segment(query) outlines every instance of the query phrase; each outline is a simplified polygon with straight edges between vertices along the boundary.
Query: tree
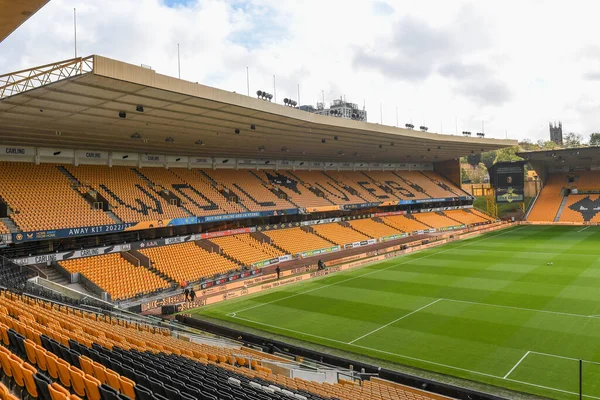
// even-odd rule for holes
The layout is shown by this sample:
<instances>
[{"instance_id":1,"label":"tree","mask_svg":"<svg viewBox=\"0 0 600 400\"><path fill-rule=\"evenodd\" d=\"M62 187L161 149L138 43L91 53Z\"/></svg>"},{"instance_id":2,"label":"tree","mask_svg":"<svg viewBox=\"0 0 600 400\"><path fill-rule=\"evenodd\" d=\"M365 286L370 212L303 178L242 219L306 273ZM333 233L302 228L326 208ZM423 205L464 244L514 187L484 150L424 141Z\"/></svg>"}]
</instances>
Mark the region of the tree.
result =
<instances>
[{"instance_id":1,"label":"tree","mask_svg":"<svg viewBox=\"0 0 600 400\"><path fill-rule=\"evenodd\" d=\"M473 166L477 166L481 161L481 153L474 153L476 154L471 154L466 157L467 159L467 163Z\"/></svg>"},{"instance_id":2,"label":"tree","mask_svg":"<svg viewBox=\"0 0 600 400\"><path fill-rule=\"evenodd\" d=\"M589 146L600 146L600 132L596 132L590 134Z\"/></svg>"},{"instance_id":3,"label":"tree","mask_svg":"<svg viewBox=\"0 0 600 400\"><path fill-rule=\"evenodd\" d=\"M540 150L547 150L560 149L560 146L554 142L549 140L546 141L542 139L541 139L536 142L536 144Z\"/></svg>"},{"instance_id":4,"label":"tree","mask_svg":"<svg viewBox=\"0 0 600 400\"><path fill-rule=\"evenodd\" d=\"M485 166L488 169L492 167L496 158L496 151L487 151L489 152L482 153L481 156L481 161Z\"/></svg>"},{"instance_id":5,"label":"tree","mask_svg":"<svg viewBox=\"0 0 600 400\"><path fill-rule=\"evenodd\" d=\"M564 136L563 139L563 146L567 148L582 147L582 143L583 139L582 135L571 132Z\"/></svg>"},{"instance_id":6,"label":"tree","mask_svg":"<svg viewBox=\"0 0 600 400\"><path fill-rule=\"evenodd\" d=\"M516 154L520 150L519 146L513 146L505 148L496 151L496 158L494 163L501 162L506 162L519 161L524 159Z\"/></svg>"},{"instance_id":7,"label":"tree","mask_svg":"<svg viewBox=\"0 0 600 400\"><path fill-rule=\"evenodd\" d=\"M465 168L461 168L461 181L463 184L466 183L470 183L470 179L467 172Z\"/></svg>"},{"instance_id":8,"label":"tree","mask_svg":"<svg viewBox=\"0 0 600 400\"><path fill-rule=\"evenodd\" d=\"M540 150L540 146L537 146L539 145L533 143L530 139L526 138L519 142L519 145L523 150L528 151Z\"/></svg>"}]
</instances>

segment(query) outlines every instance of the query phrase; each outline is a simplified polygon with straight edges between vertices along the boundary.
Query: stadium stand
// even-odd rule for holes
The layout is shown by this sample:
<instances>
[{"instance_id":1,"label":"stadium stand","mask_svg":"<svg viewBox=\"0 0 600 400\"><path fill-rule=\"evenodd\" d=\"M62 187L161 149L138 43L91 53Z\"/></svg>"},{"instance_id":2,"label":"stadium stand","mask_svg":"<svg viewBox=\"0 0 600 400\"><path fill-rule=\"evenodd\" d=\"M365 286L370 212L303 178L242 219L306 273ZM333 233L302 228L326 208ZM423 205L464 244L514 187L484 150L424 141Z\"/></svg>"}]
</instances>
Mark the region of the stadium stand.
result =
<instances>
[{"instance_id":1,"label":"stadium stand","mask_svg":"<svg viewBox=\"0 0 600 400\"><path fill-rule=\"evenodd\" d=\"M484 223L489 220L481 216L474 213L469 210L449 210L443 212L448 217L461 223L469 225L472 224Z\"/></svg>"},{"instance_id":2,"label":"stadium stand","mask_svg":"<svg viewBox=\"0 0 600 400\"><path fill-rule=\"evenodd\" d=\"M328 171L325 173L341 185L347 186L353 188L361 198L368 202L376 202L389 201L397 198L389 194L384 191L365 173L354 171Z\"/></svg>"},{"instance_id":3,"label":"stadium stand","mask_svg":"<svg viewBox=\"0 0 600 400\"><path fill-rule=\"evenodd\" d=\"M562 202L563 198L561 195L562 188L567 185L567 179L565 174L553 174L548 177L547 181L539 195L528 217L528 221L535 221L550 222L554 220Z\"/></svg>"},{"instance_id":4,"label":"stadium stand","mask_svg":"<svg viewBox=\"0 0 600 400\"><path fill-rule=\"evenodd\" d=\"M378 238L395 235L401 232L400 231L385 224L371 219L360 219L362 220L349 221L350 224L353 229L369 237L378 239Z\"/></svg>"},{"instance_id":5,"label":"stadium stand","mask_svg":"<svg viewBox=\"0 0 600 400\"><path fill-rule=\"evenodd\" d=\"M389 216L381 218L386 224L401 231L408 233L420 231L429 229L430 227L424 224L417 220L413 217L409 215L408 216L402 215L396 215L392 216Z\"/></svg>"},{"instance_id":6,"label":"stadium stand","mask_svg":"<svg viewBox=\"0 0 600 400\"><path fill-rule=\"evenodd\" d=\"M114 223L103 211L93 209L91 205L73 189L67 177L60 172L56 165L48 164L37 165L30 163L15 163L1 162L0 167L0 198L6 202L13 212L10 217L20 229L27 232L32 231L70 228L75 227L109 224Z\"/></svg>"},{"instance_id":7,"label":"stadium stand","mask_svg":"<svg viewBox=\"0 0 600 400\"><path fill-rule=\"evenodd\" d=\"M257 262L266 260L283 255L283 253L266 243L261 243L251 238L249 234L243 234L245 235L225 236L223 237L210 239L210 241L218 245L224 253L230 256L242 265L249 266Z\"/></svg>"},{"instance_id":8,"label":"stadium stand","mask_svg":"<svg viewBox=\"0 0 600 400\"><path fill-rule=\"evenodd\" d=\"M570 176L573 182L569 186L574 187L579 190L590 191L600 191L600 173L597 171L578 171Z\"/></svg>"},{"instance_id":9,"label":"stadium stand","mask_svg":"<svg viewBox=\"0 0 600 400\"><path fill-rule=\"evenodd\" d=\"M333 203L339 205L364 203L364 200L357 196L352 194L341 185L322 171L295 171L287 173L292 174L308 186L320 191Z\"/></svg>"},{"instance_id":10,"label":"stadium stand","mask_svg":"<svg viewBox=\"0 0 600 400\"><path fill-rule=\"evenodd\" d=\"M333 246L332 243L320 237L305 231L300 228L288 228L290 229L268 231L262 232L271 238L274 244L288 253L294 255L312 250L328 248Z\"/></svg>"},{"instance_id":11,"label":"stadium stand","mask_svg":"<svg viewBox=\"0 0 600 400\"><path fill-rule=\"evenodd\" d=\"M157 270L177 282L185 282L189 283L217 275L240 269L241 266L221 255L215 252L210 252L191 242L173 245L151 248L140 250L140 252L151 259L153 268Z\"/></svg>"},{"instance_id":12,"label":"stadium stand","mask_svg":"<svg viewBox=\"0 0 600 400\"><path fill-rule=\"evenodd\" d=\"M50 399L134 399L246 399L276 400L285 397L309 400L333 399L350 400L364 400L387 399L391 400L418 399L426 400L440 397L421 391L378 379L357 384L351 381L341 380L337 383L320 383L276 374L262 365L264 360L284 361L279 357L244 347L223 347L181 340L172 336L164 329L37 300L3 291L0 295L0 365L6 382L33 398ZM13 400L6 385L0 387L2 397Z\"/></svg>"},{"instance_id":13,"label":"stadium stand","mask_svg":"<svg viewBox=\"0 0 600 400\"><path fill-rule=\"evenodd\" d=\"M127 299L142 295L151 294L170 287L169 283L143 266L136 266L127 261L119 254L109 254L100 256L85 258L81 258L72 260L60 261L58 264L71 273L80 273L110 295L112 301L118 301Z\"/></svg>"},{"instance_id":14,"label":"stadium stand","mask_svg":"<svg viewBox=\"0 0 600 400\"><path fill-rule=\"evenodd\" d=\"M319 197L301 182L284 171L274 172L276 171L256 171L257 175L266 183L283 191L288 196L288 200L300 208L307 208L332 206L332 203L324 197Z\"/></svg>"},{"instance_id":15,"label":"stadium stand","mask_svg":"<svg viewBox=\"0 0 600 400\"><path fill-rule=\"evenodd\" d=\"M6 227L2 221L0 221L0 234L9 234L10 232L10 230Z\"/></svg>"},{"instance_id":16,"label":"stadium stand","mask_svg":"<svg viewBox=\"0 0 600 400\"><path fill-rule=\"evenodd\" d=\"M286 200L280 198L267 187L254 173L254 171L246 170L215 170L200 170L220 185L232 192L249 211L267 211L298 208Z\"/></svg>"},{"instance_id":17,"label":"stadium stand","mask_svg":"<svg viewBox=\"0 0 600 400\"><path fill-rule=\"evenodd\" d=\"M154 190L149 185L136 171L129 167L111 166L73 166L69 165L64 167L80 181L82 185L91 187L102 195L109 203L113 212L124 222L154 221L175 218L184 218L188 216L183 209L175 205L171 205Z\"/></svg>"},{"instance_id":18,"label":"stadium stand","mask_svg":"<svg viewBox=\"0 0 600 400\"><path fill-rule=\"evenodd\" d=\"M430 171L423 171L422 174L426 177L432 181L438 186L445 190L447 193L451 193L453 198L454 197L464 196L469 195L446 178L440 174Z\"/></svg>"},{"instance_id":19,"label":"stadium stand","mask_svg":"<svg viewBox=\"0 0 600 400\"><path fill-rule=\"evenodd\" d=\"M368 171L367 175L381 186L389 188L392 192L394 196L401 200L408 200L415 199L423 196L413 188L397 174L391 171Z\"/></svg>"},{"instance_id":20,"label":"stadium stand","mask_svg":"<svg viewBox=\"0 0 600 400\"><path fill-rule=\"evenodd\" d=\"M560 222L573 222L577 223L592 222L600 222L600 213L596 210L600 205L600 196L597 194L584 194L574 195L569 195L565 206L560 217Z\"/></svg>"},{"instance_id":21,"label":"stadium stand","mask_svg":"<svg viewBox=\"0 0 600 400\"><path fill-rule=\"evenodd\" d=\"M419 171L403 171L395 173L401 175L403 179L417 186L422 189L427 196L434 198L456 197L456 195L450 191L440 186L435 182L430 179L430 178ZM430 172L431 175L439 179L439 175ZM422 196L416 196L419 197L424 197Z\"/></svg>"},{"instance_id":22,"label":"stadium stand","mask_svg":"<svg viewBox=\"0 0 600 400\"><path fill-rule=\"evenodd\" d=\"M493 221L493 218L486 214L474 208L470 209L469 211L472 213L478 216L488 222Z\"/></svg>"},{"instance_id":23,"label":"stadium stand","mask_svg":"<svg viewBox=\"0 0 600 400\"><path fill-rule=\"evenodd\" d=\"M429 226L437 229L452 226L456 226L457 222L452 220L445 216L441 213L416 213L412 215L419 221Z\"/></svg>"},{"instance_id":24,"label":"stadium stand","mask_svg":"<svg viewBox=\"0 0 600 400\"><path fill-rule=\"evenodd\" d=\"M317 225L313 226L316 234L338 245L343 245L351 243L358 242L371 239L369 237L348 227L343 226L338 223L329 223L331 224Z\"/></svg>"},{"instance_id":25,"label":"stadium stand","mask_svg":"<svg viewBox=\"0 0 600 400\"><path fill-rule=\"evenodd\" d=\"M157 186L155 189L162 189L170 191L181 200L181 205L195 216L219 215L223 214L243 212L246 211L242 207L235 203L227 201L227 199L208 183L202 180L190 170L184 169L169 170L162 168L144 168L139 171Z\"/></svg>"}]
</instances>

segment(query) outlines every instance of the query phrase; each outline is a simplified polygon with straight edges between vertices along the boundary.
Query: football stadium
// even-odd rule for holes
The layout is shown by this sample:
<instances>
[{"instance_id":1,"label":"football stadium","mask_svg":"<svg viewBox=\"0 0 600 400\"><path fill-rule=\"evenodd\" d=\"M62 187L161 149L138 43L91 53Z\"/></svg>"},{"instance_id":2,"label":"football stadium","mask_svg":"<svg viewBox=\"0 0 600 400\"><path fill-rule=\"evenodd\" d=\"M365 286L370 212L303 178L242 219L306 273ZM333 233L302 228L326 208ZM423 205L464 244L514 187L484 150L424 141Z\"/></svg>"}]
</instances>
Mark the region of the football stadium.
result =
<instances>
[{"instance_id":1,"label":"football stadium","mask_svg":"<svg viewBox=\"0 0 600 400\"><path fill-rule=\"evenodd\" d=\"M129 399L218 400L535 399L600 399L600 227L600 151L593 147L518 152L519 161L497 161L489 170L489 182L476 194L462 186L460 158L516 146L516 140L486 138L484 134L449 135L372 123L352 103L336 102L344 111L310 112L286 97L285 105L270 101L270 93L257 93L257 98L163 75L149 68L91 54L0 74L0 399ZM49 1L45 0L0 1L0 43ZM509 204L522 211L522 217L499 215L498 206ZM525 170L533 171L541 184L532 185Z\"/></svg>"}]
</instances>

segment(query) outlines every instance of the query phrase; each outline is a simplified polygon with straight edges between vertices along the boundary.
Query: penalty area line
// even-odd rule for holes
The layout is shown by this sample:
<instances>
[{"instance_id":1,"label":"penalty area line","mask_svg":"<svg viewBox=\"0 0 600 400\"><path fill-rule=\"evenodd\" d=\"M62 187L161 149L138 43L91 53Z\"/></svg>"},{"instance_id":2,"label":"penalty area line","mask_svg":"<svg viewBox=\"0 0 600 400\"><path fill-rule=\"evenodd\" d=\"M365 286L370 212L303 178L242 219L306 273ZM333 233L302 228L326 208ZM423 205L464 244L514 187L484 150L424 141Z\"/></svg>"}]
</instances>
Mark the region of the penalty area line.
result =
<instances>
[{"instance_id":1,"label":"penalty area line","mask_svg":"<svg viewBox=\"0 0 600 400\"><path fill-rule=\"evenodd\" d=\"M507 379L507 378L520 364L531 352L532 351L527 351L523 357L517 362L503 378L503 379Z\"/></svg>"},{"instance_id":2,"label":"penalty area line","mask_svg":"<svg viewBox=\"0 0 600 400\"><path fill-rule=\"evenodd\" d=\"M411 360L437 366L465 372L473 374L512 382L524 385L562 393L574 395L578 395L578 393L556 388L541 385L514 379L507 377L512 370L506 375L504 377L454 366L409 356L395 353L347 342L311 334L260 322L236 316L233 318L259 325L262 325L276 329L295 333L301 335L313 337L328 341L359 348L373 352L385 354L409 360ZM600 400L600 397L583 394L583 397L596 400ZM532 353L537 353L529 350L526 355ZM522 361L521 359L517 365Z\"/></svg>"}]
</instances>

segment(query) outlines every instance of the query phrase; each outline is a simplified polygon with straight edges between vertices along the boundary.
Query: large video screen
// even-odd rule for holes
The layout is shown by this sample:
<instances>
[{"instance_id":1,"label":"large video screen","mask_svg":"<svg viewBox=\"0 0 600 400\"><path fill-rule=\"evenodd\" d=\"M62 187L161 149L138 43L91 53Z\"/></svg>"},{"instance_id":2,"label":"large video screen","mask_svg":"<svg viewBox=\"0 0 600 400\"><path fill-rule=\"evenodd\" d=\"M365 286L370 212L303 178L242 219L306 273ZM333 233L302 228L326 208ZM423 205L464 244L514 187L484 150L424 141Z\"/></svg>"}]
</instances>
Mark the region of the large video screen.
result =
<instances>
[{"instance_id":1,"label":"large video screen","mask_svg":"<svg viewBox=\"0 0 600 400\"><path fill-rule=\"evenodd\" d=\"M500 164L495 167L495 173L496 202L500 203L524 202L524 164L502 165Z\"/></svg>"}]
</instances>

